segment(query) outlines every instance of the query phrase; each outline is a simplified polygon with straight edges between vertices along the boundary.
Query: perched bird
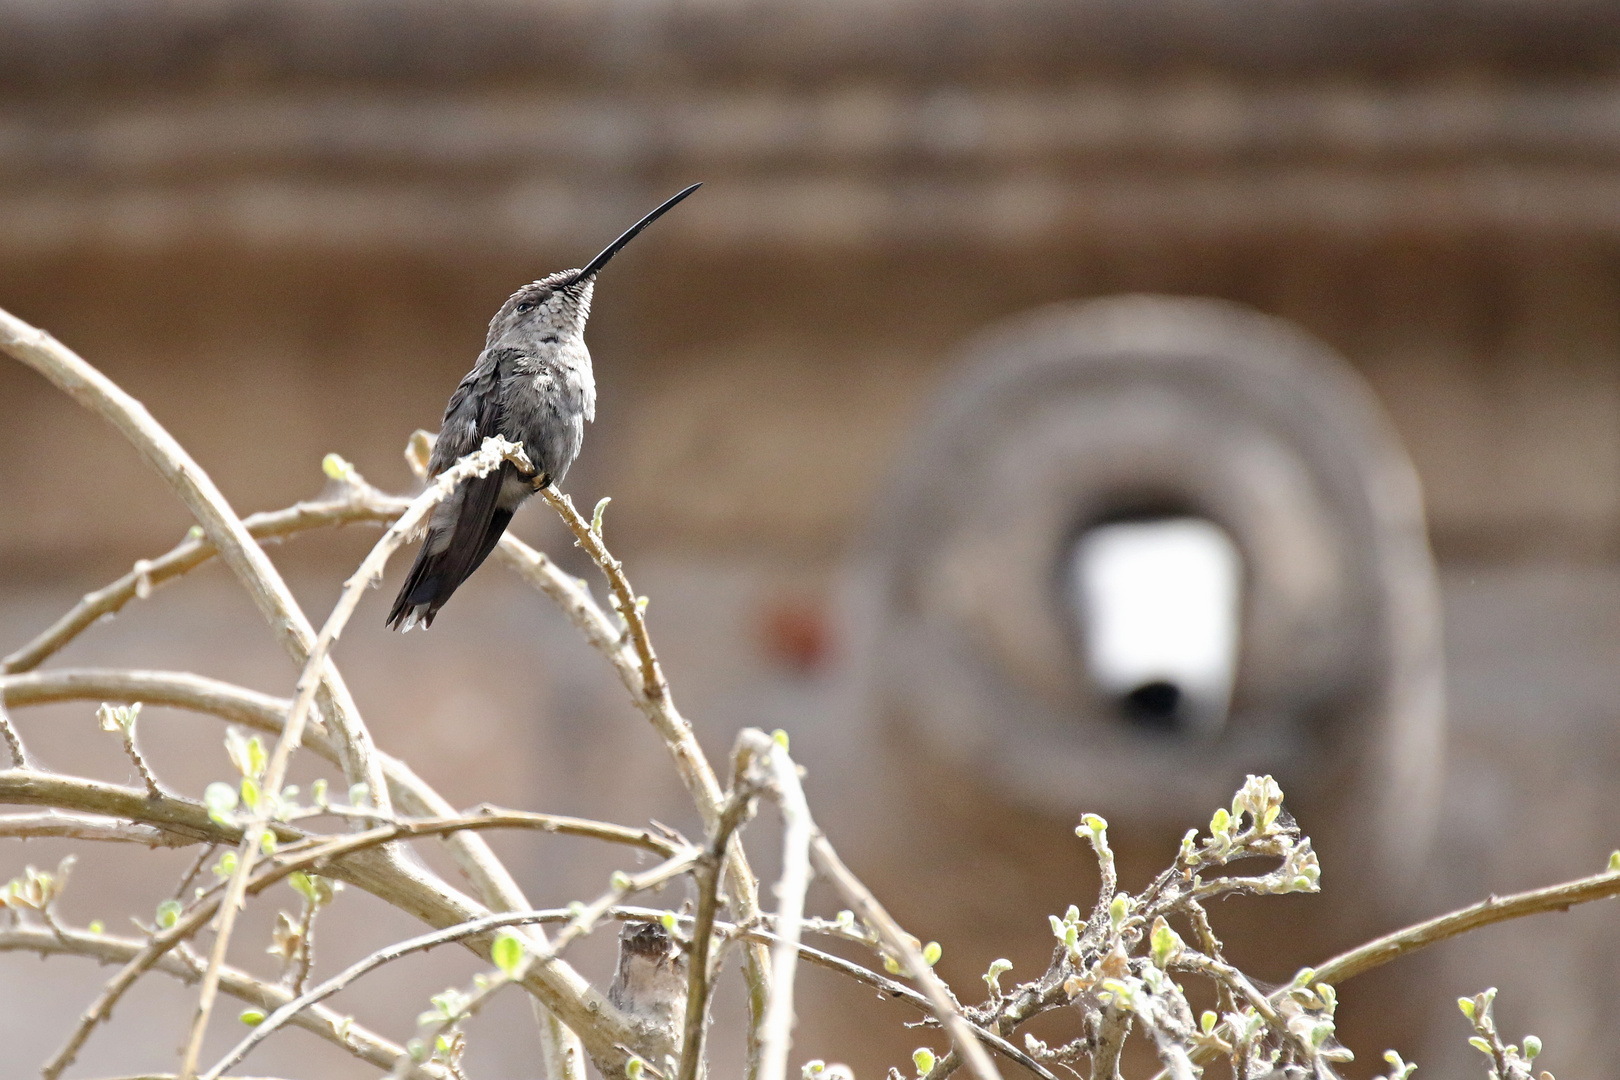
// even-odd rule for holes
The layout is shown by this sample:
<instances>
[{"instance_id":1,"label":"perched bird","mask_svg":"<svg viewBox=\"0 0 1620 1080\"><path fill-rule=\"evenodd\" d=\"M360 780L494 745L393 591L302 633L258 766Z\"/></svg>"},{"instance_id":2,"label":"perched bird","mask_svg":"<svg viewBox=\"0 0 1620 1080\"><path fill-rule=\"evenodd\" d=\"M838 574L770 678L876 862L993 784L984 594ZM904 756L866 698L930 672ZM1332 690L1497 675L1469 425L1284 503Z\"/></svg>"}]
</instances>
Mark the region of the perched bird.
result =
<instances>
[{"instance_id":1,"label":"perched bird","mask_svg":"<svg viewBox=\"0 0 1620 1080\"><path fill-rule=\"evenodd\" d=\"M490 322L484 351L449 399L428 471L435 476L495 434L522 444L536 472L525 474L509 462L484 477L465 481L435 509L417 558L386 619L390 627L407 631L419 624L428 628L440 608L495 547L519 505L547 484L561 481L580 451L585 423L595 419L595 388L590 356L583 338L597 272L639 232L698 188L694 183L645 216L581 269L558 272L522 287L505 302Z\"/></svg>"}]
</instances>

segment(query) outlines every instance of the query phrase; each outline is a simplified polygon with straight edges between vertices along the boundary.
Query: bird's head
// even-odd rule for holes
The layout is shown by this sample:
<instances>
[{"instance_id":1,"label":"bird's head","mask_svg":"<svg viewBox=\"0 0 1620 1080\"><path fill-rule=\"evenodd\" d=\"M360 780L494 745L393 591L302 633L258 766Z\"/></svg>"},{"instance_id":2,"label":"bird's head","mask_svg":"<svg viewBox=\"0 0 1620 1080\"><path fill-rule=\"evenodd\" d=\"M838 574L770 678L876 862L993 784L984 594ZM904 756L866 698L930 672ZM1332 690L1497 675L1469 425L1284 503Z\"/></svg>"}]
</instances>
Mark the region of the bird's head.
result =
<instances>
[{"instance_id":1,"label":"bird's head","mask_svg":"<svg viewBox=\"0 0 1620 1080\"><path fill-rule=\"evenodd\" d=\"M702 185L693 184L648 213L581 269L558 272L524 286L511 296L492 319L486 343L487 348L510 346L529 349L539 346L560 344L582 336L589 311L596 275L616 254L646 227Z\"/></svg>"},{"instance_id":2,"label":"bird's head","mask_svg":"<svg viewBox=\"0 0 1620 1080\"><path fill-rule=\"evenodd\" d=\"M486 343L487 348L516 347L530 353L542 347L557 345L582 337L589 313L595 278L577 279L578 271L562 271L523 286L510 296L491 320Z\"/></svg>"}]
</instances>

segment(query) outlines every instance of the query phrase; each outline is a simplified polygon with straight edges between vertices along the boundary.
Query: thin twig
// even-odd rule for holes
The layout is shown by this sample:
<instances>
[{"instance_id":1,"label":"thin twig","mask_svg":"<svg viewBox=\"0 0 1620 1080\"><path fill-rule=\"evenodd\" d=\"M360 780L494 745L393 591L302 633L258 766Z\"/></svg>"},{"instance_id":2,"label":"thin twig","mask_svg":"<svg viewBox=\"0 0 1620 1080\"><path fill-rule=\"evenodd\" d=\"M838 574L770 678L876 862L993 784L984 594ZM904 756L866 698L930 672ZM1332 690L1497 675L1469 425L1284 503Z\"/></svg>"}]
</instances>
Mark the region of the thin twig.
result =
<instances>
[{"instance_id":1,"label":"thin twig","mask_svg":"<svg viewBox=\"0 0 1620 1080\"><path fill-rule=\"evenodd\" d=\"M23 743L11 720L2 695L0 695L0 736L5 742L15 768L24 769L30 766Z\"/></svg>"},{"instance_id":2,"label":"thin twig","mask_svg":"<svg viewBox=\"0 0 1620 1080\"><path fill-rule=\"evenodd\" d=\"M1472 905L1391 933L1332 958L1317 967L1313 982L1338 984L1398 958L1452 937L1492 924L1535 914L1566 910L1575 905L1620 896L1620 871L1612 870L1560 884L1501 897L1493 895Z\"/></svg>"},{"instance_id":3,"label":"thin twig","mask_svg":"<svg viewBox=\"0 0 1620 1080\"><path fill-rule=\"evenodd\" d=\"M364 834L322 839L296 852L289 851L302 834L280 823L272 826L283 846L274 865L263 869L246 889L252 895L296 869L316 868L350 882L432 924L449 927L490 913L426 873L415 873L410 864L379 857L364 847L374 847L409 833L424 835L501 826L499 815L475 815L441 823L389 825ZM207 840L236 845L243 830L214 823L201 804L173 796L153 800L140 790L60 775L13 770L0 771L0 802L48 805L153 824ZM531 968L523 985L583 1037L592 1056L605 1063L624 1059L620 1046L636 1039L634 1027L599 993L562 961ZM156 934L145 950L110 981L43 1074L51 1080L70 1064L87 1037L132 983L167 951L197 932L217 910L221 893L213 891L180 916L175 925ZM622 841L655 850L672 842L648 831L623 830ZM548 828L547 815L514 815L512 827Z\"/></svg>"},{"instance_id":4,"label":"thin twig","mask_svg":"<svg viewBox=\"0 0 1620 1080\"><path fill-rule=\"evenodd\" d=\"M301 664L314 644L315 631L270 559L252 537L208 474L138 400L49 334L0 309L0 349L34 369L83 406L100 415L124 435L185 504L223 560L243 586L288 653ZM369 782L378 799L386 799L385 785L373 759L371 741L354 702L336 669L326 665L322 670L322 705L329 708L351 783Z\"/></svg>"},{"instance_id":5,"label":"thin twig","mask_svg":"<svg viewBox=\"0 0 1620 1080\"><path fill-rule=\"evenodd\" d=\"M0 952L34 952L42 955L72 955L92 958L104 963L128 962L145 947L146 942L66 927L59 933L27 926L0 930ZM340 1014L319 1005L299 1015L293 1022L376 1067L389 1068L402 1050L399 1046ZM264 982L236 968L227 968L222 975L221 989L229 995L264 1011L274 1010L294 996L285 989ZM196 983L201 972L174 953L161 958L152 968L187 983Z\"/></svg>"},{"instance_id":6,"label":"thin twig","mask_svg":"<svg viewBox=\"0 0 1620 1080\"><path fill-rule=\"evenodd\" d=\"M297 927L297 945L292 956L287 957L290 971L284 972L284 978L295 995L304 992L313 963L313 929L320 906L318 895L305 898L305 906Z\"/></svg>"},{"instance_id":7,"label":"thin twig","mask_svg":"<svg viewBox=\"0 0 1620 1080\"><path fill-rule=\"evenodd\" d=\"M620 562L606 548L601 536L575 509L570 497L559 492L554 485L547 485L541 493L563 519L575 536L577 542L597 564L607 579L615 599L615 606L622 618L641 667L642 693L651 700L667 696L668 689L648 633L639 598L631 586Z\"/></svg>"},{"instance_id":8,"label":"thin twig","mask_svg":"<svg viewBox=\"0 0 1620 1080\"><path fill-rule=\"evenodd\" d=\"M183 900L188 890L206 865L213 854L218 848L218 844L209 844L198 855L177 884L172 894L174 900Z\"/></svg>"},{"instance_id":9,"label":"thin twig","mask_svg":"<svg viewBox=\"0 0 1620 1080\"><path fill-rule=\"evenodd\" d=\"M973 1029L953 1003L948 991L926 962L910 938L879 903L876 898L842 862L826 838L817 830L811 845L812 857L819 871L827 877L861 918L877 931L887 948L899 958L905 968L920 985L936 1017L946 1029L956 1049L978 1080L999 1080L999 1073L976 1037Z\"/></svg>"},{"instance_id":10,"label":"thin twig","mask_svg":"<svg viewBox=\"0 0 1620 1080\"><path fill-rule=\"evenodd\" d=\"M599 622L591 612L594 601L558 584L557 593L568 598L564 607L620 673L632 699L663 740L679 775L695 804L706 830L714 830L724 803L724 793L688 721L677 711L651 645L643 613L620 563L610 554L601 537L574 507L571 500L549 485L541 493L610 582L636 658L627 662L625 649L619 644L603 644L588 627L608 623L604 614ZM766 948L751 942L744 952L744 971L751 1022L747 1038L747 1075L750 1080L759 1074L758 1024L770 1002L769 956ZM730 906L737 921L746 924L759 916L758 884L740 844L732 843L727 854L727 880ZM514 560L531 580L551 578L556 572L545 559L525 557L517 544L506 546L510 562Z\"/></svg>"},{"instance_id":11,"label":"thin twig","mask_svg":"<svg viewBox=\"0 0 1620 1080\"><path fill-rule=\"evenodd\" d=\"M279 735L283 728L290 701L190 673L104 669L64 669L53 671L0 675L0 691L12 705L32 705L64 700L140 701L206 713L261 731ZM451 855L492 910L523 910L529 906L513 878L478 835L463 830L444 838ZM454 808L404 763L376 750L374 756L386 778L389 796L409 814L426 817L452 817ZM558 1067L548 1071L556 1080L583 1079L576 1041L547 1016L542 1022L549 1030L542 1044ZM324 726L312 716L302 742L341 769L343 760ZM390 498L367 493L367 500L384 502ZM406 500L390 500L402 509L409 504ZM399 516L390 509L388 519ZM543 558L525 547L524 552Z\"/></svg>"},{"instance_id":12,"label":"thin twig","mask_svg":"<svg viewBox=\"0 0 1620 1080\"><path fill-rule=\"evenodd\" d=\"M119 612L126 604L210 561L217 551L205 536L192 536L155 560L141 560L134 569L102 588L88 594L46 630L0 661L0 673L23 673L34 669L103 617ZM389 496L357 479L346 483L345 498L303 501L282 510L254 513L241 521L248 534L258 540L289 536L310 529L356 522L386 523L400 514L409 503L406 499Z\"/></svg>"},{"instance_id":13,"label":"thin twig","mask_svg":"<svg viewBox=\"0 0 1620 1080\"><path fill-rule=\"evenodd\" d=\"M740 740L733 756L733 778L731 790L710 837L707 849L694 866L693 873L698 898L691 932L686 1003L677 1080L696 1080L703 1061L708 1005L712 986L711 943L718 906L720 880L725 856L733 837L749 815L757 789L749 774L753 750Z\"/></svg>"},{"instance_id":14,"label":"thin twig","mask_svg":"<svg viewBox=\"0 0 1620 1080\"><path fill-rule=\"evenodd\" d=\"M489 916L396 943L376 951L276 1010L205 1074L202 1080L216 1080L221 1073L243 1059L252 1049L301 1010L338 992L369 972L394 960L444 944L486 936L496 929L529 921L509 913ZM554 962L558 951L613 906L616 899L630 892L651 888L689 869L700 853L699 848L687 847L656 867L628 879L582 911L570 914L572 934L565 930L544 954L533 954L530 966L546 966Z\"/></svg>"},{"instance_id":15,"label":"thin twig","mask_svg":"<svg viewBox=\"0 0 1620 1080\"><path fill-rule=\"evenodd\" d=\"M690 871L700 854L697 848L689 846L661 864L634 876L625 876L591 902L578 909L544 952L525 958L525 966L550 964L570 942L592 931L607 912L626 896L659 888L677 876ZM455 1023L475 1015L484 1004L509 982L508 978L492 978L473 994L455 1019L439 1024L424 1041L429 1045L435 1045L439 1036ZM404 1080L408 1058L403 1056L392 1073L397 1080ZM218 1080L212 1074L205 1080Z\"/></svg>"},{"instance_id":16,"label":"thin twig","mask_svg":"<svg viewBox=\"0 0 1620 1080\"><path fill-rule=\"evenodd\" d=\"M1493 924L1540 913L1564 911L1576 905L1620 896L1620 870L1606 872L1504 897L1491 896L1472 905L1395 931L1334 957L1316 967L1311 982L1336 985L1399 958L1445 940ZM1192 1052L1191 1059L1199 1065L1213 1059L1214 1050L1200 1050ZM1158 1073L1152 1080L1167 1080L1168 1070ZM1217 1031L1227 1031L1224 1024Z\"/></svg>"},{"instance_id":17,"label":"thin twig","mask_svg":"<svg viewBox=\"0 0 1620 1080\"><path fill-rule=\"evenodd\" d=\"M219 915L214 945L200 991L189 1038L181 1059L180 1075L187 1080L194 1075L217 987L218 972L223 964L242 897L266 825L274 811L293 752L297 749L333 645L355 610L363 593L378 580L389 557L442 501L450 497L462 481L485 475L509 461L528 472L532 468L520 447L496 436L443 472L388 529L344 585L343 592L308 653L287 722L271 756L262 781L263 801L247 828L238 852L238 862Z\"/></svg>"},{"instance_id":18,"label":"thin twig","mask_svg":"<svg viewBox=\"0 0 1620 1080\"><path fill-rule=\"evenodd\" d=\"M138 748L135 738L136 721L134 716L135 710L139 707L138 703L131 707L131 718L129 723L118 725L125 753L131 759L149 794L155 798L162 797L164 793L155 774Z\"/></svg>"},{"instance_id":19,"label":"thin twig","mask_svg":"<svg viewBox=\"0 0 1620 1080\"><path fill-rule=\"evenodd\" d=\"M785 1080L794 1016L794 985L806 895L809 884L809 853L814 827L795 765L779 742L757 730L746 730L739 739L747 739L770 772L771 783L783 820L783 865L777 892L778 904L776 932L780 939L772 951L772 997L762 1025L761 1080Z\"/></svg>"},{"instance_id":20,"label":"thin twig","mask_svg":"<svg viewBox=\"0 0 1620 1080\"><path fill-rule=\"evenodd\" d=\"M197 838L148 825L96 815L52 811L44 813L0 815L0 838L30 839L50 837L92 841L125 842L143 844L150 847L183 847L198 843Z\"/></svg>"}]
</instances>

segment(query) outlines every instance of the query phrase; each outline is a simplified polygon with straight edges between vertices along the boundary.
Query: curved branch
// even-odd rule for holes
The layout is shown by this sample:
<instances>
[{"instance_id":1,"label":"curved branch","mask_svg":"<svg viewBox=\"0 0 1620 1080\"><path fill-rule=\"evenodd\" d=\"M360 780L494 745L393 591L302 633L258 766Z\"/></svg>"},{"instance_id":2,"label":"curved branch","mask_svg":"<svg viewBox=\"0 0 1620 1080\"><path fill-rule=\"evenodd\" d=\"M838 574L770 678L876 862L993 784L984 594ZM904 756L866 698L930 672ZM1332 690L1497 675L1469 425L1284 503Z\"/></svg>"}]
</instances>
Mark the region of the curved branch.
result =
<instances>
[{"instance_id":1,"label":"curved branch","mask_svg":"<svg viewBox=\"0 0 1620 1080\"><path fill-rule=\"evenodd\" d=\"M696 738L690 723L678 712L651 647L644 616L620 562L607 550L600 534L578 513L570 498L549 485L540 492L611 584L633 650L628 651L621 645L597 646L617 669L635 704L662 738L683 783L693 799L706 831L715 831L726 800L715 773ZM748 1076L757 1076L760 1059L758 1025L768 1009L771 993L768 950L753 942L743 952L751 1022L748 1034ZM759 915L758 884L739 841L732 839L726 864L731 906L737 922L748 923ZM534 575L556 574L548 560L526 562ZM522 565L526 564L515 545L507 553ZM568 595L577 601L580 590L577 585ZM594 623L596 618L586 615L584 620ZM586 636L596 642L590 630Z\"/></svg>"},{"instance_id":2,"label":"curved branch","mask_svg":"<svg viewBox=\"0 0 1620 1080\"><path fill-rule=\"evenodd\" d=\"M261 868L245 892L255 894L297 869L314 868L363 889L431 926L446 927L491 915L488 910L412 864L390 858L376 846L397 838L408 823L332 838L312 838L280 823L271 825L283 845L274 865ZM0 770L0 802L52 806L155 824L212 843L239 845L244 830L212 822L202 804L173 796L151 799L144 790L25 770ZM639 1036L629 1020L570 966L561 960L532 966L521 981L527 990L584 1040L585 1047L598 1062L619 1062L626 1056L622 1046L636 1046ZM218 909L221 893L218 889L197 902L172 927L155 935L147 950L129 962L86 1013L77 1032L53 1061L50 1076L59 1075L122 992L168 949L200 929ZM465 943L474 953L487 958L488 943L474 938ZM492 824L475 814L467 819L463 830ZM305 845L289 853L285 848L300 841ZM647 843L663 842L648 833Z\"/></svg>"},{"instance_id":3,"label":"curved branch","mask_svg":"<svg viewBox=\"0 0 1620 1080\"><path fill-rule=\"evenodd\" d=\"M198 839L148 825L95 815L48 812L40 814L0 815L0 838L32 839L49 837L92 841L137 843L152 847L182 847L198 843Z\"/></svg>"},{"instance_id":4,"label":"curved branch","mask_svg":"<svg viewBox=\"0 0 1620 1080\"><path fill-rule=\"evenodd\" d=\"M328 663L329 652L357 608L363 593L379 579L389 557L441 502L450 497L462 481L486 475L508 461L529 472L532 467L520 448L497 436L486 440L479 450L467 454L439 476L386 531L350 578L307 655L282 734L272 751L261 783L264 792L280 793L293 753L298 747ZM260 806L246 829L218 919L215 939L201 987L189 1039L181 1057L181 1076L193 1076L217 989L218 974L226 955L245 888L274 805L273 797ZM386 790L378 790L379 807L386 810Z\"/></svg>"},{"instance_id":5,"label":"curved branch","mask_svg":"<svg viewBox=\"0 0 1620 1080\"><path fill-rule=\"evenodd\" d=\"M11 951L35 952L41 955L69 955L93 958L103 963L126 963L143 949L147 942L66 928L57 930L24 926L0 930L0 952ZM374 1066L389 1069L404 1049L330 1009L317 1005L291 1021ZM222 972L220 988L235 998L267 1011L280 1007L294 996L285 988L259 980L239 969L228 967ZM193 985L200 977L198 970L179 955L169 953L156 962L153 969Z\"/></svg>"},{"instance_id":6,"label":"curved branch","mask_svg":"<svg viewBox=\"0 0 1620 1080\"><path fill-rule=\"evenodd\" d=\"M237 577L288 653L299 663L306 660L314 643L315 631L270 559L253 538L207 473L139 401L50 335L0 309L0 349L34 369L83 406L104 418L125 436L185 504L232 573ZM322 703L333 719L350 783L367 782L378 800L386 800L386 785L374 759L370 737L343 680L335 668L326 663L321 668Z\"/></svg>"},{"instance_id":7,"label":"curved branch","mask_svg":"<svg viewBox=\"0 0 1620 1080\"><path fill-rule=\"evenodd\" d=\"M207 537L189 537L157 559L139 561L134 569L100 589L85 595L75 606L34 639L0 661L0 673L20 673L33 670L102 617L116 613L128 603L208 562L218 553ZM251 514L241 522L249 534L257 540L288 536L311 529L357 522L386 523L399 515L408 500L388 496L367 484L349 483L346 498L303 501L282 510Z\"/></svg>"},{"instance_id":8,"label":"curved branch","mask_svg":"<svg viewBox=\"0 0 1620 1080\"><path fill-rule=\"evenodd\" d=\"M0 695L13 704L33 705L62 700L137 701L206 713L259 730L280 735L291 702L231 684L187 673L106 669L64 669L0 676ZM493 910L524 910L530 906L513 878L480 837L469 831L460 831L443 838L451 854L487 906ZM386 776L390 795L404 812L423 818L449 818L456 814L455 808L400 760L378 750L376 756ZM559 1067L547 1071L553 1078L572 1078L583 1063L571 1039L549 1016L543 1019L549 1032L543 1044ZM323 725L312 716L303 743L336 766L342 763Z\"/></svg>"},{"instance_id":9,"label":"curved branch","mask_svg":"<svg viewBox=\"0 0 1620 1080\"><path fill-rule=\"evenodd\" d=\"M859 916L878 933L886 948L893 952L921 986L932 1012L949 1034L956 1050L979 1080L999 1080L999 1073L974 1034L974 1029L955 1006L945 985L926 962L910 936L903 931L872 894L841 861L824 835L817 828L811 844L811 854L818 868L851 905Z\"/></svg>"},{"instance_id":10,"label":"curved branch","mask_svg":"<svg viewBox=\"0 0 1620 1080\"><path fill-rule=\"evenodd\" d=\"M376 951L276 1010L205 1074L203 1080L217 1080L224 1070L241 1061L251 1050L300 1011L336 993L374 969L410 954L489 933L498 928L537 921L500 913L403 941ZM702 852L689 844L658 866L627 879L622 887L613 888L584 910L570 915L568 927L545 951L531 955L530 967L550 967L563 947L591 927L592 923L611 908L615 900L630 893L652 888L690 869Z\"/></svg>"},{"instance_id":11,"label":"curved branch","mask_svg":"<svg viewBox=\"0 0 1620 1080\"><path fill-rule=\"evenodd\" d=\"M1620 896L1620 869L1551 886L1501 897L1493 895L1468 907L1396 931L1341 954L1318 966L1313 981L1337 984L1428 946L1488 925L1539 913L1562 911L1579 904Z\"/></svg>"}]
</instances>

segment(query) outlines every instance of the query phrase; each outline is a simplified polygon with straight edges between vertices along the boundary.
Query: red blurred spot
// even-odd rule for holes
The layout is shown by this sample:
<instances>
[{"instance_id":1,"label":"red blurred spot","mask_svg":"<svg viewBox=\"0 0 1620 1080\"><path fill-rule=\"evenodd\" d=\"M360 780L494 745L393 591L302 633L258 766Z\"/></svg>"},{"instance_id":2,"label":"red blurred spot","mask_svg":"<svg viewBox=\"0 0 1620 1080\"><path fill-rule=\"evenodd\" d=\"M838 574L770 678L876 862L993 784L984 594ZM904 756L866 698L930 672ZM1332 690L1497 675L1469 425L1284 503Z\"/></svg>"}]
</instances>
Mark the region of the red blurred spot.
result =
<instances>
[{"instance_id":1,"label":"red blurred spot","mask_svg":"<svg viewBox=\"0 0 1620 1080\"><path fill-rule=\"evenodd\" d=\"M764 609L761 626L764 652L775 661L798 672L808 673L822 666L830 652L830 632L825 612L819 604L804 600L779 600L769 603Z\"/></svg>"}]
</instances>

